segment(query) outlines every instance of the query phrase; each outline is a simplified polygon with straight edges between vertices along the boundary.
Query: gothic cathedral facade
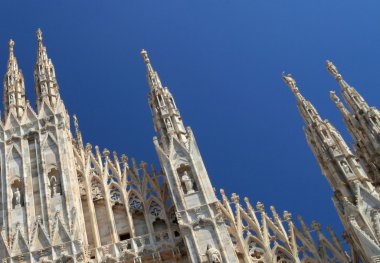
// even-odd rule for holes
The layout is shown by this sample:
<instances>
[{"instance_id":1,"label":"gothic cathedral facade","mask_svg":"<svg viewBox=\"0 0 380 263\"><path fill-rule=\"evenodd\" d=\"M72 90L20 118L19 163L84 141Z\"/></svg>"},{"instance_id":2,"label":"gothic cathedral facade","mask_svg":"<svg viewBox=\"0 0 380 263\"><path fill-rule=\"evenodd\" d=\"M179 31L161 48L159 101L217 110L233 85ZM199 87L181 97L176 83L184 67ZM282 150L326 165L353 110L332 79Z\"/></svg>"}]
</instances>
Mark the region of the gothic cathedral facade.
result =
<instances>
[{"instance_id":1,"label":"gothic cathedral facade","mask_svg":"<svg viewBox=\"0 0 380 263\"><path fill-rule=\"evenodd\" d=\"M334 189L334 201L347 233L346 238L351 250L348 254L336 234L328 227L329 237L324 234L319 223L313 222L310 229L299 216L295 224L291 214L285 211L281 217L272 206L268 212L260 201L254 207L246 197L243 203L235 192L228 198L223 189L217 194L210 181L192 130L184 125L182 117L172 94L162 83L145 50L141 54L146 65L149 89L148 102L152 111L154 128L157 134L153 141L160 164L160 169L121 155L83 143L77 118L69 115L62 100L54 66L43 43L42 32L37 30L38 50L34 73L36 100L36 109L32 108L26 98L24 78L16 60L13 41L9 41L9 57L4 81L3 118L0 124L0 262L132 262L251 263L379 262L379 242L378 161L378 139L373 132L378 132L378 110L368 107L357 92L353 98L354 109L361 113L348 113L333 93L334 100L342 111L351 132L358 137L357 156L350 152L337 131L327 122L321 120L313 106L300 95L293 79L289 75L283 78L297 96L301 113L308 125L307 138L321 165L322 170ZM353 89L344 82L332 65L329 69L344 88L344 96L350 99Z\"/></svg>"}]
</instances>

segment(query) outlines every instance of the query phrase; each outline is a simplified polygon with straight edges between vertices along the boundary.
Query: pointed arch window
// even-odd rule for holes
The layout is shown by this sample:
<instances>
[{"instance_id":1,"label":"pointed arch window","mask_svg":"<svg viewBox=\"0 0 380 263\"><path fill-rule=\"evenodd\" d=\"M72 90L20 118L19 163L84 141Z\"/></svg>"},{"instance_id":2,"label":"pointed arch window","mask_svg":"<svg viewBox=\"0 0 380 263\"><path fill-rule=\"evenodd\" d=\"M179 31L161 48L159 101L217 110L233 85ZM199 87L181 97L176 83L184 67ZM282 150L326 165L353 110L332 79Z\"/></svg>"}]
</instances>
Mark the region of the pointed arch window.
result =
<instances>
[{"instance_id":1,"label":"pointed arch window","mask_svg":"<svg viewBox=\"0 0 380 263\"><path fill-rule=\"evenodd\" d=\"M120 191L119 190L116 186L111 186L110 192L110 196L111 200L114 204L122 204L121 195Z\"/></svg>"},{"instance_id":2,"label":"pointed arch window","mask_svg":"<svg viewBox=\"0 0 380 263\"><path fill-rule=\"evenodd\" d=\"M143 210L143 206L141 201L137 196L133 194L133 196L132 194L129 200L129 207L131 211L141 211Z\"/></svg>"}]
</instances>

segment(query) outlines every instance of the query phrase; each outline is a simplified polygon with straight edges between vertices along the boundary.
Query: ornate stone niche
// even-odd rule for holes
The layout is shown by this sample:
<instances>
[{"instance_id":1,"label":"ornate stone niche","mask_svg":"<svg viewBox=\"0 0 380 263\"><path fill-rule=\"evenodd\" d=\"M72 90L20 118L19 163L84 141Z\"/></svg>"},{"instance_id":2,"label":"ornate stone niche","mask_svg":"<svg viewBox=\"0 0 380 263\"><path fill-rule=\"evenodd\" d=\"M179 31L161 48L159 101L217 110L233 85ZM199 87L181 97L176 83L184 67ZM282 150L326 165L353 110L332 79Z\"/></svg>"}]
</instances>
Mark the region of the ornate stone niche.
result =
<instances>
[{"instance_id":1,"label":"ornate stone niche","mask_svg":"<svg viewBox=\"0 0 380 263\"><path fill-rule=\"evenodd\" d=\"M24 206L24 188L20 178L17 178L13 180L11 184L11 193L12 197L11 200L12 204L12 208L15 209Z\"/></svg>"},{"instance_id":2,"label":"ornate stone niche","mask_svg":"<svg viewBox=\"0 0 380 263\"><path fill-rule=\"evenodd\" d=\"M53 168L48 172L49 188L51 197L55 197L61 195L62 193L61 184L61 180L59 171L55 168Z\"/></svg>"},{"instance_id":3,"label":"ornate stone niche","mask_svg":"<svg viewBox=\"0 0 380 263\"><path fill-rule=\"evenodd\" d=\"M188 165L181 164L179 168L177 169L177 173L180 181L182 190L185 195L195 193L197 190L197 186L193 177L190 166Z\"/></svg>"},{"instance_id":4,"label":"ornate stone niche","mask_svg":"<svg viewBox=\"0 0 380 263\"><path fill-rule=\"evenodd\" d=\"M173 125L171 120L169 116L168 118L165 119L165 122L166 128L168 131L172 131L173 129Z\"/></svg>"},{"instance_id":5,"label":"ornate stone niche","mask_svg":"<svg viewBox=\"0 0 380 263\"><path fill-rule=\"evenodd\" d=\"M352 170L351 169L345 160L341 160L343 161L340 161L340 165L345 173L346 174L352 174Z\"/></svg>"}]
</instances>

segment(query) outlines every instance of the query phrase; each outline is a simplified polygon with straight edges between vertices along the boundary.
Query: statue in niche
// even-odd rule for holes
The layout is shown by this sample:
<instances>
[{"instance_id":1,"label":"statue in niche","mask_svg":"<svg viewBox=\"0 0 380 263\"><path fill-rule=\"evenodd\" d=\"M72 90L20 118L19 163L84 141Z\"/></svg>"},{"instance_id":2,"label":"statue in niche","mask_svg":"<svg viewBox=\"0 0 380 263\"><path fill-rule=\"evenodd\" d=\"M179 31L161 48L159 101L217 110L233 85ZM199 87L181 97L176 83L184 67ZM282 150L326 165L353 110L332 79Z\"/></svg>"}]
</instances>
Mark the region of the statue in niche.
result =
<instances>
[{"instance_id":1,"label":"statue in niche","mask_svg":"<svg viewBox=\"0 0 380 263\"><path fill-rule=\"evenodd\" d=\"M15 208L16 207L20 207L21 205L21 195L20 191L18 187L16 187L14 191L13 197L14 201Z\"/></svg>"},{"instance_id":2,"label":"statue in niche","mask_svg":"<svg viewBox=\"0 0 380 263\"><path fill-rule=\"evenodd\" d=\"M58 192L57 191L57 180L55 176L52 176L50 180L51 190L51 197L52 197L56 196Z\"/></svg>"},{"instance_id":3,"label":"statue in niche","mask_svg":"<svg viewBox=\"0 0 380 263\"><path fill-rule=\"evenodd\" d=\"M345 161L341 161L340 163L345 173L352 173L351 169L347 164Z\"/></svg>"},{"instance_id":4,"label":"statue in niche","mask_svg":"<svg viewBox=\"0 0 380 263\"><path fill-rule=\"evenodd\" d=\"M47 92L47 88L45 83L43 83L41 88L41 92L42 94L46 94Z\"/></svg>"},{"instance_id":5,"label":"statue in niche","mask_svg":"<svg viewBox=\"0 0 380 263\"><path fill-rule=\"evenodd\" d=\"M14 104L14 97L12 93L9 98L9 102L10 104Z\"/></svg>"},{"instance_id":6,"label":"statue in niche","mask_svg":"<svg viewBox=\"0 0 380 263\"><path fill-rule=\"evenodd\" d=\"M222 262L220 252L210 244L208 244L207 247L206 253L208 260L209 263L220 263Z\"/></svg>"},{"instance_id":7,"label":"statue in niche","mask_svg":"<svg viewBox=\"0 0 380 263\"><path fill-rule=\"evenodd\" d=\"M194 185L192 180L189 176L187 172L188 171L184 171L182 177L181 176L181 181L183 184L185 189L184 189L186 194L189 194L194 193L194 189L193 187Z\"/></svg>"},{"instance_id":8,"label":"statue in niche","mask_svg":"<svg viewBox=\"0 0 380 263\"><path fill-rule=\"evenodd\" d=\"M166 118L166 123L167 129L172 129L173 127L171 122L169 118Z\"/></svg>"}]
</instances>

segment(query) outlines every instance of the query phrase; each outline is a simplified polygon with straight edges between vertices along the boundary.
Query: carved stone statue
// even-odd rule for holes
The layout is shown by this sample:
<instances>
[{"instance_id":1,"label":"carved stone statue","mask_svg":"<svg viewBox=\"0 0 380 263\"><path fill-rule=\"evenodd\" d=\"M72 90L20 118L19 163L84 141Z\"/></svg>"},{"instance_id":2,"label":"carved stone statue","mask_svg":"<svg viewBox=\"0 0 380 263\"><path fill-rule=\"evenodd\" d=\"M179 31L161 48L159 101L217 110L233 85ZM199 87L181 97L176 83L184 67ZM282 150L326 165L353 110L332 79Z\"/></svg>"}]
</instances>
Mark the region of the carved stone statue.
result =
<instances>
[{"instance_id":1,"label":"carved stone statue","mask_svg":"<svg viewBox=\"0 0 380 263\"><path fill-rule=\"evenodd\" d=\"M51 187L51 196L54 197L57 193L57 181L55 176L52 176L50 181Z\"/></svg>"},{"instance_id":2,"label":"carved stone statue","mask_svg":"<svg viewBox=\"0 0 380 263\"><path fill-rule=\"evenodd\" d=\"M336 67L332 62L327 60L326 63L327 69L331 75L332 75L337 79L341 78L341 77Z\"/></svg>"},{"instance_id":3,"label":"carved stone statue","mask_svg":"<svg viewBox=\"0 0 380 263\"><path fill-rule=\"evenodd\" d=\"M298 90L296 85L296 81L293 78L291 74L287 74L286 76L284 73L282 77L284 81L291 89L291 90L295 91Z\"/></svg>"},{"instance_id":4,"label":"carved stone statue","mask_svg":"<svg viewBox=\"0 0 380 263\"><path fill-rule=\"evenodd\" d=\"M351 169L347 164L345 161L341 161L340 163L345 173L352 173Z\"/></svg>"},{"instance_id":5,"label":"carved stone statue","mask_svg":"<svg viewBox=\"0 0 380 263\"><path fill-rule=\"evenodd\" d=\"M222 262L220 252L210 244L208 244L207 247L206 253L208 260L209 263L220 263Z\"/></svg>"},{"instance_id":6,"label":"carved stone statue","mask_svg":"<svg viewBox=\"0 0 380 263\"><path fill-rule=\"evenodd\" d=\"M190 193L194 193L193 184L192 180L188 175L187 171L184 171L184 172L181 178L181 183L182 181L185 187L185 193L190 194Z\"/></svg>"},{"instance_id":7,"label":"carved stone statue","mask_svg":"<svg viewBox=\"0 0 380 263\"><path fill-rule=\"evenodd\" d=\"M168 129L172 129L173 127L171 122L169 118L167 118L166 121L166 125Z\"/></svg>"},{"instance_id":8,"label":"carved stone statue","mask_svg":"<svg viewBox=\"0 0 380 263\"><path fill-rule=\"evenodd\" d=\"M44 83L41 88L41 92L42 94L46 94L47 92L47 88L45 83Z\"/></svg>"},{"instance_id":9,"label":"carved stone statue","mask_svg":"<svg viewBox=\"0 0 380 263\"><path fill-rule=\"evenodd\" d=\"M18 187L16 187L14 193L14 195L13 195L15 207L17 207L21 206L21 195Z\"/></svg>"}]
</instances>

